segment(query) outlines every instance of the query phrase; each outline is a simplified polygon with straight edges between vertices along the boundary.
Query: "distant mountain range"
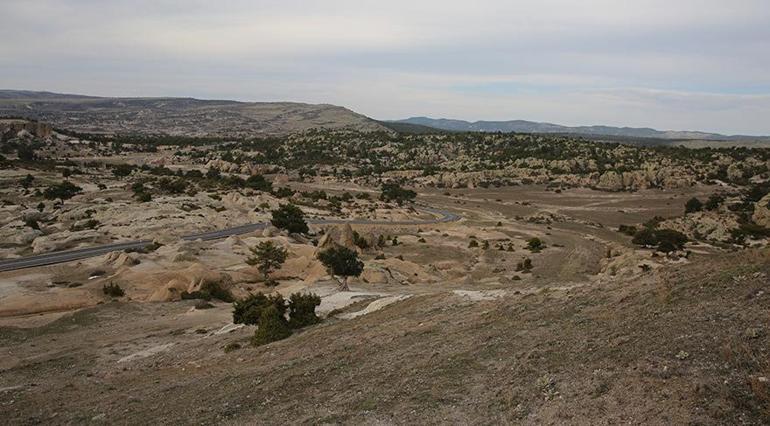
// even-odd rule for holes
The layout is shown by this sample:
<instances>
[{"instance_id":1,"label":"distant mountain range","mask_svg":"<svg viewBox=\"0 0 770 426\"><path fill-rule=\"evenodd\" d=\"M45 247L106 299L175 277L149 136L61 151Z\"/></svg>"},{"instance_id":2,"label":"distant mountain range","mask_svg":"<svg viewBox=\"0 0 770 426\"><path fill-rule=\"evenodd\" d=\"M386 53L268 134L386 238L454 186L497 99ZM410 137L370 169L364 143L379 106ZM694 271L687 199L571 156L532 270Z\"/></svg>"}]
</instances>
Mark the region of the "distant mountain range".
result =
<instances>
[{"instance_id":1,"label":"distant mountain range","mask_svg":"<svg viewBox=\"0 0 770 426\"><path fill-rule=\"evenodd\" d=\"M644 138L668 140L672 140L743 141L770 141L770 136L750 136L734 135L730 136L712 133L693 131L662 131L650 128L615 127L609 126L584 126L572 127L549 123L520 120L500 121L480 121L470 122L462 120L444 119L437 119L425 117L413 117L408 119L391 121L400 125L419 126L458 132L507 132L561 134L595 136L605 136L615 138Z\"/></svg>"},{"instance_id":2,"label":"distant mountain range","mask_svg":"<svg viewBox=\"0 0 770 426\"><path fill-rule=\"evenodd\" d=\"M88 133L137 134L158 134L188 136L238 137L286 134L313 129L348 129L366 132L393 131L400 133L463 132L503 132L561 134L585 137L600 141L612 141L642 144L656 144L696 146L770 146L770 136L732 136L696 131L661 131L650 128L595 126L570 127L549 123L519 120L503 121L469 121L420 117L390 121L378 121L340 106L325 104L311 104L288 102L243 102L228 100L207 100L169 97L157 98L134 98L102 97L20 90L0 90L0 117L19 117L35 119L50 124L56 128Z\"/></svg>"}]
</instances>

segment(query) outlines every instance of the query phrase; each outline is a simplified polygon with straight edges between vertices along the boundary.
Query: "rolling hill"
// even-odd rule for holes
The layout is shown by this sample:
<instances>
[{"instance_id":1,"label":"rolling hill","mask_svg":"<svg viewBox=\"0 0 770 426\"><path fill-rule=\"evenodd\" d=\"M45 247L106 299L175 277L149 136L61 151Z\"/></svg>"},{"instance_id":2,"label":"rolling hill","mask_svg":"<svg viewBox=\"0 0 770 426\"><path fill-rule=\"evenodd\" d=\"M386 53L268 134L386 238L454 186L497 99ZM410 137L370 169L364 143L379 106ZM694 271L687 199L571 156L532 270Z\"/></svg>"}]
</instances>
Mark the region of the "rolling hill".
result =
<instances>
[{"instance_id":1,"label":"rolling hill","mask_svg":"<svg viewBox=\"0 0 770 426\"><path fill-rule=\"evenodd\" d=\"M0 116L23 117L47 122L55 127L84 133L143 134L158 134L190 136L246 137L261 134L285 134L314 128L337 129L352 129L360 131L383 131L388 130L376 121L345 108L326 104L317 105L287 102L241 102L225 100L205 100L190 98L114 98L13 90L0 90Z\"/></svg>"}]
</instances>

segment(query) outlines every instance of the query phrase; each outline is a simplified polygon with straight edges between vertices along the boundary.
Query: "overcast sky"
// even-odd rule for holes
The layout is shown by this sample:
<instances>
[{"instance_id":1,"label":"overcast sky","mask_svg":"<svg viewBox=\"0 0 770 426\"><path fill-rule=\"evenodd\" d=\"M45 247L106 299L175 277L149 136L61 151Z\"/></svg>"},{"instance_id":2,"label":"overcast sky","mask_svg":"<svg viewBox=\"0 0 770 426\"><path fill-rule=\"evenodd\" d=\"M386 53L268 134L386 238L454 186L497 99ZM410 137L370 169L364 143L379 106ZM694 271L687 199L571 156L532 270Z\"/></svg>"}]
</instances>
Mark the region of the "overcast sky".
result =
<instances>
[{"instance_id":1,"label":"overcast sky","mask_svg":"<svg viewBox=\"0 0 770 426\"><path fill-rule=\"evenodd\" d=\"M381 120L421 115L472 120L525 119L571 125L605 124L749 134L770 134L770 0L477 0L470 2L439 0L198 1L0 0L0 88L27 89L111 96L181 96L258 101L287 100L341 105Z\"/></svg>"}]
</instances>

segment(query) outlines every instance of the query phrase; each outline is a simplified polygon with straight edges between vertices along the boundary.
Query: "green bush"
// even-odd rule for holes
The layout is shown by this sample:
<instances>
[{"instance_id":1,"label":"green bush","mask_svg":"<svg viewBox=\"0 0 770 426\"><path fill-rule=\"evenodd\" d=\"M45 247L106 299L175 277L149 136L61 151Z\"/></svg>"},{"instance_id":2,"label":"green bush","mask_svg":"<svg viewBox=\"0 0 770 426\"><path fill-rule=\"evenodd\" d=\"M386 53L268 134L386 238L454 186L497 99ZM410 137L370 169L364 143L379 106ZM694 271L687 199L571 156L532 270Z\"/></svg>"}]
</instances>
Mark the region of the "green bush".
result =
<instances>
[{"instance_id":1,"label":"green bush","mask_svg":"<svg viewBox=\"0 0 770 426\"><path fill-rule=\"evenodd\" d=\"M282 187L275 189L272 191L272 195L278 198L288 198L294 195L294 191L287 187Z\"/></svg>"},{"instance_id":2,"label":"green bush","mask_svg":"<svg viewBox=\"0 0 770 426\"><path fill-rule=\"evenodd\" d=\"M724 201L724 196L720 194L712 194L708 199L704 205L704 209L711 211L716 210Z\"/></svg>"},{"instance_id":3,"label":"green bush","mask_svg":"<svg viewBox=\"0 0 770 426\"><path fill-rule=\"evenodd\" d=\"M113 165L112 172L116 177L125 177L130 175L136 167L132 165L128 164L119 164L114 166Z\"/></svg>"},{"instance_id":4,"label":"green bush","mask_svg":"<svg viewBox=\"0 0 770 426\"><path fill-rule=\"evenodd\" d=\"M693 197L686 202L685 207L685 213L691 213L701 211L703 207L703 203L697 198Z\"/></svg>"},{"instance_id":5,"label":"green bush","mask_svg":"<svg viewBox=\"0 0 770 426\"><path fill-rule=\"evenodd\" d=\"M770 229L764 227L760 225L753 223L741 223L738 228L731 230L731 236L734 242L743 243L747 237L757 239L770 237Z\"/></svg>"},{"instance_id":6,"label":"green bush","mask_svg":"<svg viewBox=\"0 0 770 426\"><path fill-rule=\"evenodd\" d=\"M230 342L223 347L224 352L227 353L233 352L233 351L241 349L241 345L239 343L235 342Z\"/></svg>"},{"instance_id":7,"label":"green bush","mask_svg":"<svg viewBox=\"0 0 770 426\"><path fill-rule=\"evenodd\" d=\"M354 245L364 250L368 249L370 246L366 239L361 236L357 231L353 231L353 235L352 236Z\"/></svg>"},{"instance_id":8,"label":"green bush","mask_svg":"<svg viewBox=\"0 0 770 426\"><path fill-rule=\"evenodd\" d=\"M667 253L673 251L682 249L684 245L688 240L687 236L677 231L668 229L658 229L643 228L637 232L632 240L632 243L643 246L657 246L657 249Z\"/></svg>"},{"instance_id":9,"label":"green bush","mask_svg":"<svg viewBox=\"0 0 770 426\"><path fill-rule=\"evenodd\" d=\"M103 286L103 293L108 296L113 297L121 297L125 295L124 290L117 284L111 282L111 283Z\"/></svg>"},{"instance_id":10,"label":"green bush","mask_svg":"<svg viewBox=\"0 0 770 426\"><path fill-rule=\"evenodd\" d=\"M516 269L517 272L529 272L531 271L533 267L532 262L530 258L525 258L525 259L517 264Z\"/></svg>"},{"instance_id":11,"label":"green bush","mask_svg":"<svg viewBox=\"0 0 770 426\"><path fill-rule=\"evenodd\" d=\"M299 233L303 234L308 232L309 230L308 226L304 219L304 214L300 208L291 204L287 204L281 206L272 212L272 216L271 223L278 228L286 230L291 233Z\"/></svg>"},{"instance_id":12,"label":"green bush","mask_svg":"<svg viewBox=\"0 0 770 426\"><path fill-rule=\"evenodd\" d=\"M527 241L527 247L530 251L535 252L537 252L544 248L544 245L543 241L538 238L535 237L528 240Z\"/></svg>"},{"instance_id":13,"label":"green bush","mask_svg":"<svg viewBox=\"0 0 770 426\"><path fill-rule=\"evenodd\" d=\"M285 314L287 308L283 297L279 294L267 296L260 292L249 296L242 300L234 302L233 319L233 323L252 324L257 324L264 309L270 306L274 306L282 316Z\"/></svg>"},{"instance_id":14,"label":"green bush","mask_svg":"<svg viewBox=\"0 0 770 426\"><path fill-rule=\"evenodd\" d=\"M68 181L64 181L58 184L49 186L43 193L43 196L47 199L51 200L56 199L63 199L63 200L71 198L78 193L82 192L82 188L75 185Z\"/></svg>"},{"instance_id":15,"label":"green bush","mask_svg":"<svg viewBox=\"0 0 770 426\"><path fill-rule=\"evenodd\" d=\"M364 264L359 260L356 252L345 247L336 246L325 250L319 253L317 257L325 266L331 275L336 275L345 277L352 276L359 276L363 270Z\"/></svg>"},{"instance_id":16,"label":"green bush","mask_svg":"<svg viewBox=\"0 0 770 426\"><path fill-rule=\"evenodd\" d=\"M291 331L287 322L283 315L275 305L270 305L261 311L259 319L257 323L258 327L253 337L253 343L257 346L284 339L291 335Z\"/></svg>"},{"instance_id":17,"label":"green bush","mask_svg":"<svg viewBox=\"0 0 770 426\"><path fill-rule=\"evenodd\" d=\"M180 297L184 300L191 299L200 299L208 301L213 299L217 299L223 302L230 303L235 300L229 290L223 288L221 284L217 282L204 282L201 286L199 290L191 292L182 292Z\"/></svg>"},{"instance_id":18,"label":"green bush","mask_svg":"<svg viewBox=\"0 0 770 426\"><path fill-rule=\"evenodd\" d=\"M266 192L272 192L272 184L265 179L263 175L253 175L246 179L245 184L246 187L259 191Z\"/></svg>"},{"instance_id":19,"label":"green bush","mask_svg":"<svg viewBox=\"0 0 770 426\"><path fill-rule=\"evenodd\" d=\"M405 202L414 200L417 194L411 190L404 189L398 184L389 183L382 185L380 199L382 201L395 201L399 204Z\"/></svg>"},{"instance_id":20,"label":"green bush","mask_svg":"<svg viewBox=\"0 0 770 426\"><path fill-rule=\"evenodd\" d=\"M289 313L289 326L294 329L318 323L320 320L316 315L315 308L320 305L321 301L320 297L314 294L307 294L295 293L290 296L288 305Z\"/></svg>"},{"instance_id":21,"label":"green bush","mask_svg":"<svg viewBox=\"0 0 770 426\"><path fill-rule=\"evenodd\" d=\"M629 236L633 236L637 233L637 229L636 226L620 224L618 228L618 232L622 233Z\"/></svg>"}]
</instances>

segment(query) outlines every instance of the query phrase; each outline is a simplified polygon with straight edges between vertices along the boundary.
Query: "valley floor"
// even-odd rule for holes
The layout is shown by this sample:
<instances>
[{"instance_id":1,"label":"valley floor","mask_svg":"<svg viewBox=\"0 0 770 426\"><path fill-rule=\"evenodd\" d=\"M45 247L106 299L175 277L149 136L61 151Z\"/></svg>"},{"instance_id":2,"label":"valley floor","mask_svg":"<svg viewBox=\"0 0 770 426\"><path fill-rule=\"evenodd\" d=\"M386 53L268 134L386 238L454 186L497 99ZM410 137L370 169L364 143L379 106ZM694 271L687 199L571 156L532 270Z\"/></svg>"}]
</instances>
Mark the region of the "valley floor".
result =
<instances>
[{"instance_id":1,"label":"valley floor","mask_svg":"<svg viewBox=\"0 0 770 426\"><path fill-rule=\"evenodd\" d=\"M195 301L140 302L146 283L133 283L126 290L135 300L107 301L97 297L103 278L98 278L74 289L47 289L41 282L60 272L64 266L1 274L7 293L0 300L21 289L43 300L78 291L91 296L83 309L46 309L33 314L0 317L0 411L7 424L135 423L316 424L766 424L770 419L770 340L768 333L770 253L762 248L731 252L708 246L692 247L690 258L675 260L651 258L651 251L633 249L627 237L615 231L620 223L640 223L654 216L681 214L683 202L701 188L685 191L650 191L639 194L613 194L577 189L557 194L538 187L497 190L458 190L449 195L429 191L419 194L422 202L462 214L463 222L426 229L395 229L402 244L381 249L389 264L366 258L367 265L401 271L404 281L379 283L356 281L349 292L337 293L329 280L320 279L309 285L298 279L286 279L277 290L286 293L302 289L322 294L321 314L331 314L320 324L303 329L285 340L254 348L249 343L255 327L232 325L232 305L217 302L212 309L194 309ZM242 258L234 244L216 243L197 260L232 269ZM539 254L524 250L521 243L536 235L548 244ZM535 267L531 273L515 272L516 262L530 256ZM149 254L133 269L167 265ZM467 247L471 237L492 243L489 250ZM495 247L514 243L512 252ZM86 263L81 272L99 265Z\"/></svg>"}]
</instances>

